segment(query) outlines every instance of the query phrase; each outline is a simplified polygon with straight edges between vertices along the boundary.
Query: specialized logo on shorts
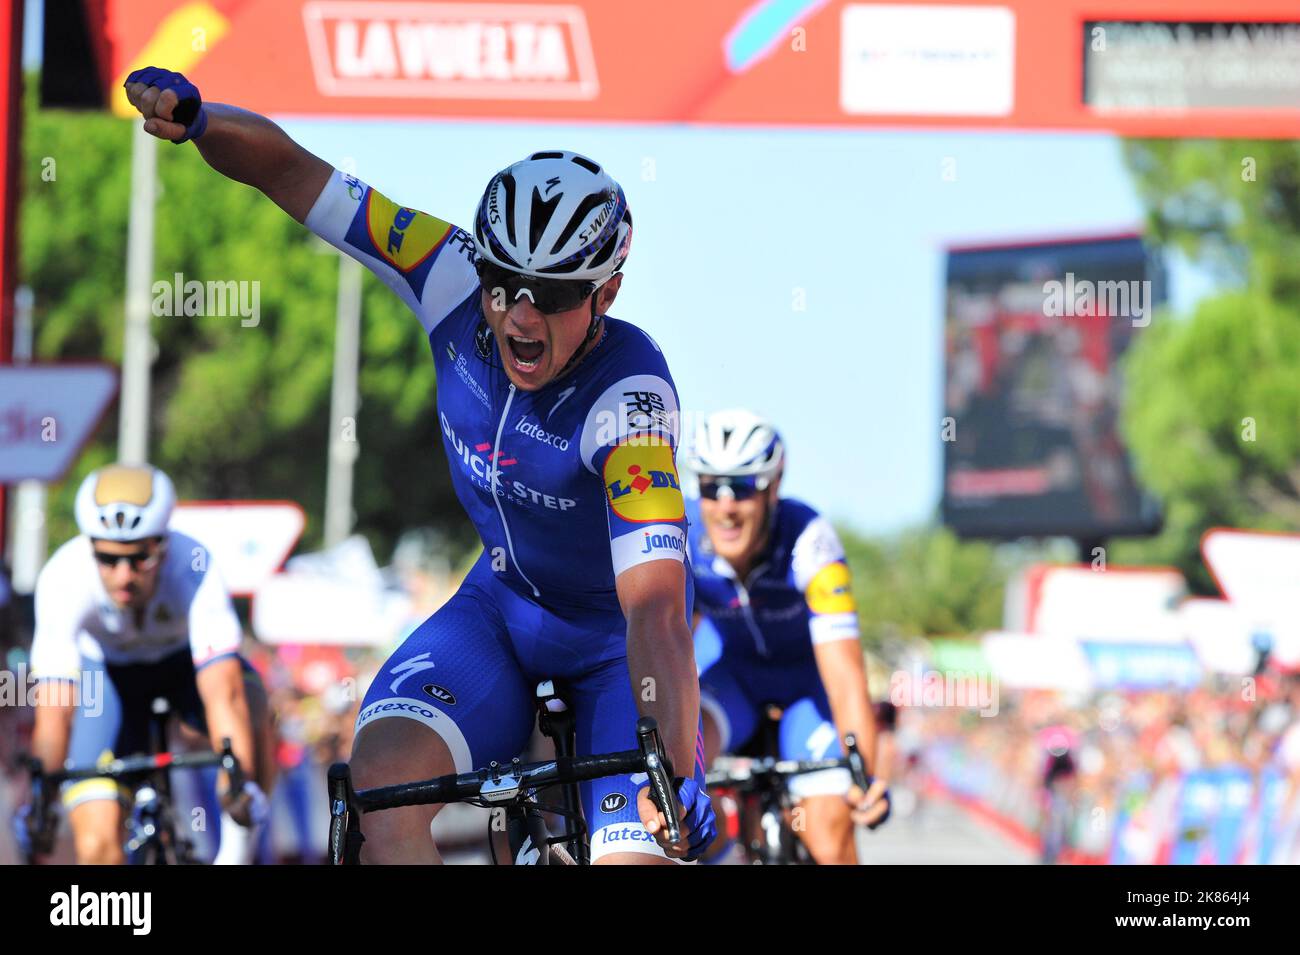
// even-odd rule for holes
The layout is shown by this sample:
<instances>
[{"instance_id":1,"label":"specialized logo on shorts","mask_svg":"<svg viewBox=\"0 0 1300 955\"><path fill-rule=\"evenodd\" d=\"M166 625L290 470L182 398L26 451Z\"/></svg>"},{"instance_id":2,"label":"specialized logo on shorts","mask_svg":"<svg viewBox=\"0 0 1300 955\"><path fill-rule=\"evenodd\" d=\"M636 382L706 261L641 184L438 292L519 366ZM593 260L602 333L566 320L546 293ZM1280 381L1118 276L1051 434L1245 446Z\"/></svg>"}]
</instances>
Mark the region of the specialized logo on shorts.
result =
<instances>
[{"instance_id":1,"label":"specialized logo on shorts","mask_svg":"<svg viewBox=\"0 0 1300 955\"><path fill-rule=\"evenodd\" d=\"M375 251L383 258L403 272L409 272L426 260L444 241L452 227L442 220L413 209L401 207L375 190L370 189L366 211L366 225Z\"/></svg>"},{"instance_id":2,"label":"specialized logo on shorts","mask_svg":"<svg viewBox=\"0 0 1300 955\"><path fill-rule=\"evenodd\" d=\"M626 796L621 793L613 793L608 795L601 801L600 806L601 812L609 814L618 812L626 807L628 803Z\"/></svg>"},{"instance_id":3,"label":"specialized logo on shorts","mask_svg":"<svg viewBox=\"0 0 1300 955\"><path fill-rule=\"evenodd\" d=\"M443 703L449 705L456 705L456 697L447 689L439 685L430 683L423 686L423 690L426 694Z\"/></svg>"},{"instance_id":4,"label":"specialized logo on shorts","mask_svg":"<svg viewBox=\"0 0 1300 955\"><path fill-rule=\"evenodd\" d=\"M426 670L434 668L435 664L428 660L430 653L426 652L410 658L390 668L390 672L395 677L390 684L391 691L396 695L399 691L399 685L411 675Z\"/></svg>"},{"instance_id":5,"label":"specialized logo on shorts","mask_svg":"<svg viewBox=\"0 0 1300 955\"><path fill-rule=\"evenodd\" d=\"M656 436L639 436L630 442L617 446L605 461L604 479L610 504L617 516L629 522L675 521L684 517L684 505L671 444Z\"/></svg>"},{"instance_id":6,"label":"specialized logo on shorts","mask_svg":"<svg viewBox=\"0 0 1300 955\"><path fill-rule=\"evenodd\" d=\"M823 567L815 574L806 591L807 603L812 612L820 614L849 613L856 611L856 607L851 588L851 583L849 571L845 563L837 561Z\"/></svg>"}]
</instances>

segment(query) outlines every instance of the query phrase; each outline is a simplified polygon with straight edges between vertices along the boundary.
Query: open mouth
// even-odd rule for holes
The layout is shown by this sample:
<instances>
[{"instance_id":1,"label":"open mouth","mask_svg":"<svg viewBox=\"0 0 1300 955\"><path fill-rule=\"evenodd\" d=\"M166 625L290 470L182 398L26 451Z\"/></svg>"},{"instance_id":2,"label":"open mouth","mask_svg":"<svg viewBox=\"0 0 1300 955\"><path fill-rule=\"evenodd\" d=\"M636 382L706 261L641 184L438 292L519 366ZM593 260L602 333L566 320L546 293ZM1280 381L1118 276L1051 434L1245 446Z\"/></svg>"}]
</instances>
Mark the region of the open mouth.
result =
<instances>
[{"instance_id":1,"label":"open mouth","mask_svg":"<svg viewBox=\"0 0 1300 955\"><path fill-rule=\"evenodd\" d=\"M545 350L545 345L542 341L514 335L508 335L509 349L513 360L517 368L525 372L535 370Z\"/></svg>"}]
</instances>

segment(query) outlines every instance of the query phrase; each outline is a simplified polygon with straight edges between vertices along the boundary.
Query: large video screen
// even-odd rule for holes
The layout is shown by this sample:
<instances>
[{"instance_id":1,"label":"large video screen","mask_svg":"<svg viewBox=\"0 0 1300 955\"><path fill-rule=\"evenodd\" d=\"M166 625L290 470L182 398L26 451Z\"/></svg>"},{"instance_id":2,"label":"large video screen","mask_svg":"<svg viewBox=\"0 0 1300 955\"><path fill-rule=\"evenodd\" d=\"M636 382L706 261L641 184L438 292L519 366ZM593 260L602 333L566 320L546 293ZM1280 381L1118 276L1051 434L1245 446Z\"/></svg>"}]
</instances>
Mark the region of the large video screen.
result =
<instances>
[{"instance_id":1,"label":"large video screen","mask_svg":"<svg viewBox=\"0 0 1300 955\"><path fill-rule=\"evenodd\" d=\"M1005 538L1029 535L1066 535L1086 540L1154 532L1159 526L1159 506L1136 484L1118 426L1124 390L1117 363L1164 297L1163 272L1137 235L950 250L947 261L943 519L964 536Z\"/></svg>"}]
</instances>

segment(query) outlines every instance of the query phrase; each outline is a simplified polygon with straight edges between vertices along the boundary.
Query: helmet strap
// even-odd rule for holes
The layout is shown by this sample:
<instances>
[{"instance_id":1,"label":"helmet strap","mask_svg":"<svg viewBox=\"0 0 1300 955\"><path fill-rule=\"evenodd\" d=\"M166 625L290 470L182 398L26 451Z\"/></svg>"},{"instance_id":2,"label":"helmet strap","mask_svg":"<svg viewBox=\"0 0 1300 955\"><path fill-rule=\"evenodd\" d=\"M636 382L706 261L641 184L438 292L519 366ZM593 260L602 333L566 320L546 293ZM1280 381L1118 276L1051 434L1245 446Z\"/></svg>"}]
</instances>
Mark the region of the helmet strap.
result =
<instances>
[{"instance_id":1,"label":"helmet strap","mask_svg":"<svg viewBox=\"0 0 1300 955\"><path fill-rule=\"evenodd\" d=\"M589 344L596 338L601 326L603 316L598 315L596 311L596 291L590 297L590 316L589 327L583 340L575 350L568 360L555 377L557 379L566 374L576 364L584 354Z\"/></svg>"}]
</instances>

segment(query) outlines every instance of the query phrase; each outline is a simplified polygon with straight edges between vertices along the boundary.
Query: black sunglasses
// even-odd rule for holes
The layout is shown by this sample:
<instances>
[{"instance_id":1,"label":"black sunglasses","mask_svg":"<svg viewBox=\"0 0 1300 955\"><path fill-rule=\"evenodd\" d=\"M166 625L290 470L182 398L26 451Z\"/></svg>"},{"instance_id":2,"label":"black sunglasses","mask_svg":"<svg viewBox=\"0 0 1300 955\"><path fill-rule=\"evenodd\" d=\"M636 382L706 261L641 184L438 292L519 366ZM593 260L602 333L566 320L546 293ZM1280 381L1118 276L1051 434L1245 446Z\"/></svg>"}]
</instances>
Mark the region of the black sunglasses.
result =
<instances>
[{"instance_id":1,"label":"black sunglasses","mask_svg":"<svg viewBox=\"0 0 1300 955\"><path fill-rule=\"evenodd\" d=\"M700 497L711 500L717 500L719 496L728 497L738 501L743 501L751 499L760 493L756 478L752 476L725 476L721 477L699 477L699 483Z\"/></svg>"},{"instance_id":2,"label":"black sunglasses","mask_svg":"<svg viewBox=\"0 0 1300 955\"><path fill-rule=\"evenodd\" d=\"M545 279L527 275L501 267L480 257L477 266L481 288L494 296L499 290L504 293L507 307L516 300L520 294L526 293L540 313L549 315L571 310L579 306L604 283L584 280Z\"/></svg>"},{"instance_id":3,"label":"black sunglasses","mask_svg":"<svg viewBox=\"0 0 1300 955\"><path fill-rule=\"evenodd\" d=\"M161 559L163 552L160 548L154 552L140 551L124 554L112 554L93 549L94 558L100 565L110 568L116 568L119 563L125 560L133 572L153 569Z\"/></svg>"}]
</instances>

